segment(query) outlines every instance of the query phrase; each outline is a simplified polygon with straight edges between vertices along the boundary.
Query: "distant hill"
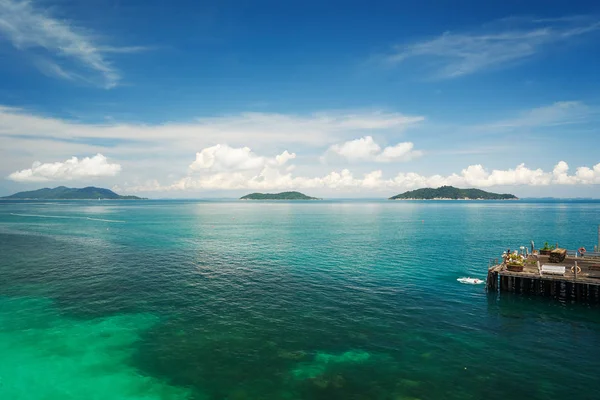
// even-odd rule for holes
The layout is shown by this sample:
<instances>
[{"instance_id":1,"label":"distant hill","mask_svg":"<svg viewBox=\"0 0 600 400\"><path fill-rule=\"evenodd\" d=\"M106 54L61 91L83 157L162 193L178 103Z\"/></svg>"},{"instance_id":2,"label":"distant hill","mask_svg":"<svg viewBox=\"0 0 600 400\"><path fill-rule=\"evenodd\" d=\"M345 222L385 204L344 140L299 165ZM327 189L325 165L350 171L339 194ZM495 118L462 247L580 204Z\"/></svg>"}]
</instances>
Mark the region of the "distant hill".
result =
<instances>
[{"instance_id":1,"label":"distant hill","mask_svg":"<svg viewBox=\"0 0 600 400\"><path fill-rule=\"evenodd\" d=\"M122 196L117 194L109 189L93 187L77 188L69 188L62 186L54 188L45 188L37 190L20 192L6 197L1 197L1 199L22 199L53 200L90 199L133 200L139 200L142 198L135 196Z\"/></svg>"},{"instance_id":2,"label":"distant hill","mask_svg":"<svg viewBox=\"0 0 600 400\"><path fill-rule=\"evenodd\" d=\"M443 186L436 189L432 188L424 188L406 192L397 195L390 198L390 200L433 200L437 199L446 200L461 200L465 199L470 200L518 200L518 198L511 194L500 194L488 192L478 189L461 189L450 186Z\"/></svg>"},{"instance_id":3,"label":"distant hill","mask_svg":"<svg viewBox=\"0 0 600 400\"><path fill-rule=\"evenodd\" d=\"M308 196L299 192L295 191L285 192L273 194L269 193L252 193L245 196L241 197L241 200L318 200L317 198Z\"/></svg>"}]
</instances>

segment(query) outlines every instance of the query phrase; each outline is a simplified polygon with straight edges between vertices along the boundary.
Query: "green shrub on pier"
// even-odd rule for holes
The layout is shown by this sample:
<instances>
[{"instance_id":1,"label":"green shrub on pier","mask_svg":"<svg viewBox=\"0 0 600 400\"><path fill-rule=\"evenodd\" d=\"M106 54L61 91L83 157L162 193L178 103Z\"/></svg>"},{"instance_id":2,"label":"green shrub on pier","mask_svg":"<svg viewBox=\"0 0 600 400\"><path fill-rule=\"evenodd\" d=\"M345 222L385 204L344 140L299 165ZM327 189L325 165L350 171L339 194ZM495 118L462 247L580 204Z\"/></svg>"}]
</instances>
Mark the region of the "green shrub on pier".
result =
<instances>
[{"instance_id":1,"label":"green shrub on pier","mask_svg":"<svg viewBox=\"0 0 600 400\"><path fill-rule=\"evenodd\" d=\"M549 245L548 241L547 243L546 241L544 244L544 247L539 250L546 251L551 251L555 249L555 246L553 245Z\"/></svg>"}]
</instances>

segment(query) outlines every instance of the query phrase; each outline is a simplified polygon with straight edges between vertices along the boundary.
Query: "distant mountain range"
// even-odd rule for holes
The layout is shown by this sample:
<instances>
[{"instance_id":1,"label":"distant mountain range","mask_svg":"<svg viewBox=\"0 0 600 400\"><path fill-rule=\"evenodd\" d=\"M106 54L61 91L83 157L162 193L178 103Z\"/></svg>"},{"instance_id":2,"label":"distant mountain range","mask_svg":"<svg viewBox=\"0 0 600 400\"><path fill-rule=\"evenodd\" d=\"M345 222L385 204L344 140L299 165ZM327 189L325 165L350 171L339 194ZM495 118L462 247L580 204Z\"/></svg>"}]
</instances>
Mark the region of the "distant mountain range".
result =
<instances>
[{"instance_id":1,"label":"distant mountain range","mask_svg":"<svg viewBox=\"0 0 600 400\"><path fill-rule=\"evenodd\" d=\"M295 191L291 191L289 192L285 192L273 194L269 193L252 193L247 195L240 198L242 200L318 200L317 198L308 196L302 193Z\"/></svg>"},{"instance_id":2,"label":"distant mountain range","mask_svg":"<svg viewBox=\"0 0 600 400\"><path fill-rule=\"evenodd\" d=\"M6 197L1 197L1 199L24 199L47 200L94 200L98 199L121 200L141 200L142 198L135 196L122 196L117 194L109 189L93 187L77 188L70 188L63 186L53 188L45 188L37 190L20 192Z\"/></svg>"},{"instance_id":3,"label":"distant mountain range","mask_svg":"<svg viewBox=\"0 0 600 400\"><path fill-rule=\"evenodd\" d=\"M443 186L436 189L432 188L424 188L406 192L397 195L390 198L390 200L518 200L518 198L511 194L501 194L488 192L478 189L461 189L450 186Z\"/></svg>"}]
</instances>

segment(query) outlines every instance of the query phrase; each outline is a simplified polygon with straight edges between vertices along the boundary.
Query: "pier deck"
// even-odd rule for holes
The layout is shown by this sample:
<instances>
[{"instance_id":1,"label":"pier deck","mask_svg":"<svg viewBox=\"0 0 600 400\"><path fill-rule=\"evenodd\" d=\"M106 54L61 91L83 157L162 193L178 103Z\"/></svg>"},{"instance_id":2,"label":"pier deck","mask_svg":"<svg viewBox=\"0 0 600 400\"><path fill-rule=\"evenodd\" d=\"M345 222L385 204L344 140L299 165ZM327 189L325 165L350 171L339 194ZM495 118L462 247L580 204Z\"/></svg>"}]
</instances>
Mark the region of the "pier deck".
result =
<instances>
[{"instance_id":1,"label":"pier deck","mask_svg":"<svg viewBox=\"0 0 600 400\"><path fill-rule=\"evenodd\" d=\"M548 256L544 255L529 256L526 261L522 272L509 271L507 265L503 263L492 266L488 271L487 284L488 290L494 291L537 294L576 300L600 302L600 257L568 257L560 263L550 263ZM540 265L565 266L565 273L561 275L555 275L543 273L538 269L538 261ZM575 263L582 271L575 273Z\"/></svg>"}]
</instances>

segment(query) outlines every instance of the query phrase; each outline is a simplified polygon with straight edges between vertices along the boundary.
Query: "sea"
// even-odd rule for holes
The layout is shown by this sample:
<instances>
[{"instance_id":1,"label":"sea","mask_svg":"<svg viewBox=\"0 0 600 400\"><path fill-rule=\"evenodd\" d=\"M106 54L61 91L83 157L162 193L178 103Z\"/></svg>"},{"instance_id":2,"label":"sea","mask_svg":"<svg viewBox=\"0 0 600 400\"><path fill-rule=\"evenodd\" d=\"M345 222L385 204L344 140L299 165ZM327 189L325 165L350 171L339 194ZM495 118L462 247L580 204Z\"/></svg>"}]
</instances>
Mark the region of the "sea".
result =
<instances>
[{"instance_id":1,"label":"sea","mask_svg":"<svg viewBox=\"0 0 600 400\"><path fill-rule=\"evenodd\" d=\"M104 201L0 201L0 400L127 400L390 399L599 399L600 349L600 310L598 306L530 295L487 293L484 286L457 283L459 277L486 278L488 263L506 250L548 242L568 249L591 248L598 242L599 201L408 201L362 200L287 201L184 200Z\"/></svg>"}]
</instances>

